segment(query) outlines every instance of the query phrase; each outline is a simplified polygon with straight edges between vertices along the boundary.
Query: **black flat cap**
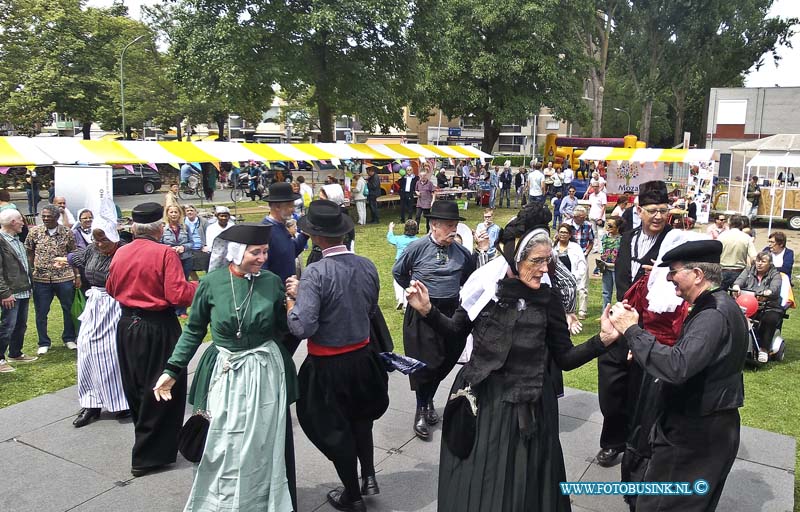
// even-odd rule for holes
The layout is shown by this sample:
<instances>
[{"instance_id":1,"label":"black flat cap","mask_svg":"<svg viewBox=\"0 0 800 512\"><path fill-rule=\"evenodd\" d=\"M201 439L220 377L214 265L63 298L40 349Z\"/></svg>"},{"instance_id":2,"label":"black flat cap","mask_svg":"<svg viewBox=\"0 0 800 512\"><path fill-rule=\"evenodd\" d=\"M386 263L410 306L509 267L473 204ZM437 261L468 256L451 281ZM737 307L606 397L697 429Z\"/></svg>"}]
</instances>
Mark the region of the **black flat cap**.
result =
<instances>
[{"instance_id":1,"label":"black flat cap","mask_svg":"<svg viewBox=\"0 0 800 512\"><path fill-rule=\"evenodd\" d=\"M136 206L132 211L131 218L134 223L147 224L162 220L164 209L161 204L153 202L147 202Z\"/></svg>"},{"instance_id":2,"label":"black flat cap","mask_svg":"<svg viewBox=\"0 0 800 512\"><path fill-rule=\"evenodd\" d=\"M247 245L263 245L268 244L270 239L272 226L263 224L249 223L243 223L232 226L221 233L216 237L227 241L241 243Z\"/></svg>"},{"instance_id":3,"label":"black flat cap","mask_svg":"<svg viewBox=\"0 0 800 512\"><path fill-rule=\"evenodd\" d=\"M698 240L684 243L667 252L664 256L660 267L667 267L674 262L711 263L719 264L722 251L722 243L717 240Z\"/></svg>"}]
</instances>

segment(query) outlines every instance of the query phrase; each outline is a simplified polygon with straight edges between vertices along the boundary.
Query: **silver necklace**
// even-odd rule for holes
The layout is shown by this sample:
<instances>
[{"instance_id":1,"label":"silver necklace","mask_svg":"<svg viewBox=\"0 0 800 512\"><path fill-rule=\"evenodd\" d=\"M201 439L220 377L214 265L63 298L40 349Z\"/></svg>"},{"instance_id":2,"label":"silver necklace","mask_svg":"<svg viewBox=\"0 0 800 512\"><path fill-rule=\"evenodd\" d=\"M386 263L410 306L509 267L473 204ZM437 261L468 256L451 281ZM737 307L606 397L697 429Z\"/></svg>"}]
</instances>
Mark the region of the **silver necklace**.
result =
<instances>
[{"instance_id":1,"label":"silver necklace","mask_svg":"<svg viewBox=\"0 0 800 512\"><path fill-rule=\"evenodd\" d=\"M254 280L251 275L249 291L241 303L237 305L237 301L233 279L233 274L229 271L230 282L237 323L236 339L242 339L242 326L244 318L246 317L250 307L254 283ZM245 308L241 315L239 313L242 308Z\"/></svg>"}]
</instances>

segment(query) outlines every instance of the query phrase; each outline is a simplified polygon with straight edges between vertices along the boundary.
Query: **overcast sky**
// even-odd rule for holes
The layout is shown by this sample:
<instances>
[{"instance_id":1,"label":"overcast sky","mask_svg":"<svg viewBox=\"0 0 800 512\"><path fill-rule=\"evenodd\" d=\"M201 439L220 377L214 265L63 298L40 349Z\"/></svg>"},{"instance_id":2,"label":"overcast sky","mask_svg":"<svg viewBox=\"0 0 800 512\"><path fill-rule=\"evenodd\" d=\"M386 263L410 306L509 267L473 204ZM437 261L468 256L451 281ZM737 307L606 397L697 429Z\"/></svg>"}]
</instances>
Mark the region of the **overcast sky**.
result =
<instances>
[{"instance_id":1,"label":"overcast sky","mask_svg":"<svg viewBox=\"0 0 800 512\"><path fill-rule=\"evenodd\" d=\"M757 71L753 70L747 77L745 85L749 87L800 86L800 27L796 27L798 33L792 38L793 48L789 49L784 47L780 48L778 53L782 57L779 66L775 66L771 56L765 57L763 66ZM800 0L775 0L770 12L770 16L795 17L800 18ZM151 5L159 2L159 0L125 0L132 18L140 19L141 5ZM110 6L114 0L88 0L88 4L92 6Z\"/></svg>"}]
</instances>

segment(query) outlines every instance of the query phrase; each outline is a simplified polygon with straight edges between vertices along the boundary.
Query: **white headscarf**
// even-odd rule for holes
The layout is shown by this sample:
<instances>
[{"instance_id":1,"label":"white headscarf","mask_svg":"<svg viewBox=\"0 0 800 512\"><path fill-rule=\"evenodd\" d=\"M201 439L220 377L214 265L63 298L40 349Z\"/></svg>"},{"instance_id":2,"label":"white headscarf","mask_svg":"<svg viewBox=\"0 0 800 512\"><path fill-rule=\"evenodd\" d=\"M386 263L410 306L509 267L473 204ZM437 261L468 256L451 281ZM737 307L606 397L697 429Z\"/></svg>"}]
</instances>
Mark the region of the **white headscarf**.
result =
<instances>
[{"instance_id":1,"label":"white headscarf","mask_svg":"<svg viewBox=\"0 0 800 512\"><path fill-rule=\"evenodd\" d=\"M470 320L474 320L489 302L497 299L496 292L497 282L505 277L509 269L509 265L505 258L499 256L477 270L472 274L462 288L460 293L461 305L466 311ZM533 230L523 237L517 248L515 256L515 263L521 261L523 250L533 237L539 234L549 235L546 229L538 228ZM544 274L540 283L551 285L549 274Z\"/></svg>"},{"instance_id":2,"label":"white headscarf","mask_svg":"<svg viewBox=\"0 0 800 512\"><path fill-rule=\"evenodd\" d=\"M210 256L209 272L222 267L226 266L230 263L237 265L241 264L247 245L222 239L218 237L214 240Z\"/></svg>"},{"instance_id":3,"label":"white headscarf","mask_svg":"<svg viewBox=\"0 0 800 512\"><path fill-rule=\"evenodd\" d=\"M101 230L105 235L111 242L116 243L120 240L119 234L115 223L101 217L95 217L92 223L91 230ZM84 234L81 232L82 236Z\"/></svg>"},{"instance_id":4,"label":"white headscarf","mask_svg":"<svg viewBox=\"0 0 800 512\"><path fill-rule=\"evenodd\" d=\"M344 192L340 184L330 184L322 186L322 187L327 197L327 199L335 203L340 206L344 203Z\"/></svg>"}]
</instances>

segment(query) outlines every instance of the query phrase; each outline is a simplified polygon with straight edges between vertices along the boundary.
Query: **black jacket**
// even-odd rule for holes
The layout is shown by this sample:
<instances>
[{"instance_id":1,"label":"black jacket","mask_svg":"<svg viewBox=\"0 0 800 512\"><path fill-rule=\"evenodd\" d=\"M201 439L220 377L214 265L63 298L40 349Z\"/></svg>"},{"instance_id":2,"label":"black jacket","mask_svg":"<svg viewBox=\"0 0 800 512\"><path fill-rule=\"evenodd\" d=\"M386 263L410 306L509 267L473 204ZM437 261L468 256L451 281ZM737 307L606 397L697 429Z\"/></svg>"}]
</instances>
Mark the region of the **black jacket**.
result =
<instances>
[{"instance_id":1,"label":"black jacket","mask_svg":"<svg viewBox=\"0 0 800 512\"><path fill-rule=\"evenodd\" d=\"M26 273L23 264L10 244L0 234L0 264L1 268L0 283L0 299L7 299L15 294L31 290L32 287L30 273Z\"/></svg>"},{"instance_id":2,"label":"black jacket","mask_svg":"<svg viewBox=\"0 0 800 512\"><path fill-rule=\"evenodd\" d=\"M631 262L632 258L631 243L641 231L641 226L634 230L625 232L622 236L615 268L615 280L617 292L617 300L621 301L627 291L636 280L644 274L644 269L640 266L639 270L635 276L631 276ZM660 246L666 234L672 228L666 225L652 248L644 255L640 255L639 259L649 265L652 265L651 261L656 259L660 250Z\"/></svg>"},{"instance_id":3,"label":"black jacket","mask_svg":"<svg viewBox=\"0 0 800 512\"><path fill-rule=\"evenodd\" d=\"M716 412L739 408L743 405L744 390L742 373L745 361L748 341L747 321L735 301L723 290L704 291L695 301L692 310L685 321L679 338L672 347L658 343L654 336L638 326L634 326L625 331L625 336L636 360L649 375L660 380L662 384L664 412L688 416L706 416Z\"/></svg>"},{"instance_id":4,"label":"black jacket","mask_svg":"<svg viewBox=\"0 0 800 512\"><path fill-rule=\"evenodd\" d=\"M380 189L381 191L380 179L379 175L376 173L367 179L368 199L376 199L381 196Z\"/></svg>"},{"instance_id":5,"label":"black jacket","mask_svg":"<svg viewBox=\"0 0 800 512\"><path fill-rule=\"evenodd\" d=\"M414 175L407 175L401 178L397 182L399 188L398 192L401 198L408 197L414 197L416 188L416 185L418 181L418 177ZM407 180L411 180L410 192L405 192L406 188L405 185Z\"/></svg>"}]
</instances>

